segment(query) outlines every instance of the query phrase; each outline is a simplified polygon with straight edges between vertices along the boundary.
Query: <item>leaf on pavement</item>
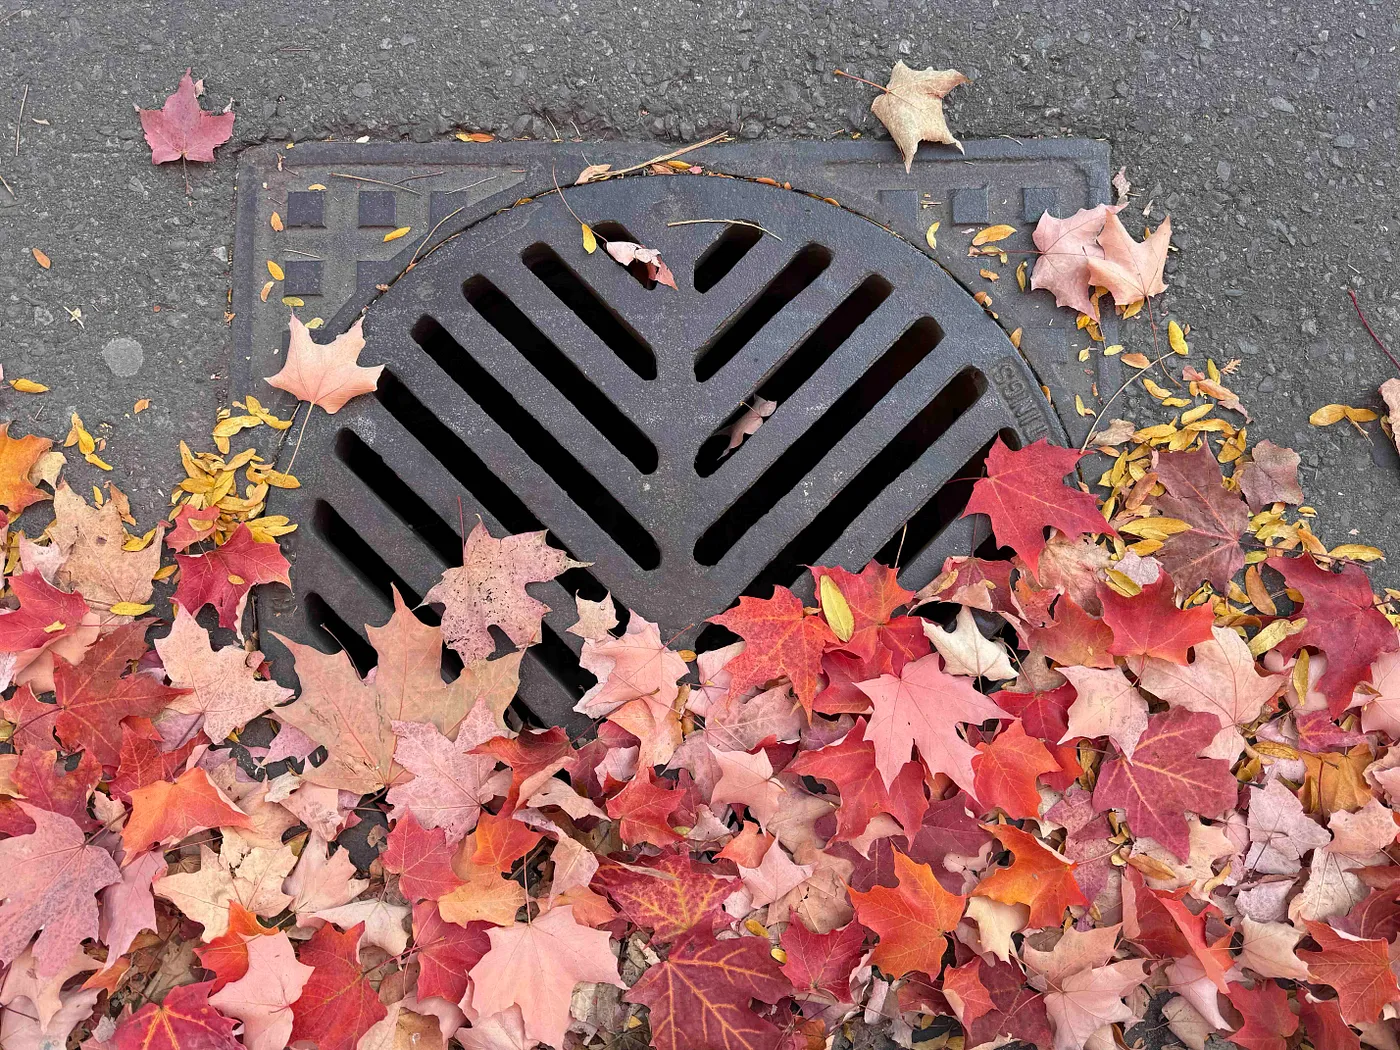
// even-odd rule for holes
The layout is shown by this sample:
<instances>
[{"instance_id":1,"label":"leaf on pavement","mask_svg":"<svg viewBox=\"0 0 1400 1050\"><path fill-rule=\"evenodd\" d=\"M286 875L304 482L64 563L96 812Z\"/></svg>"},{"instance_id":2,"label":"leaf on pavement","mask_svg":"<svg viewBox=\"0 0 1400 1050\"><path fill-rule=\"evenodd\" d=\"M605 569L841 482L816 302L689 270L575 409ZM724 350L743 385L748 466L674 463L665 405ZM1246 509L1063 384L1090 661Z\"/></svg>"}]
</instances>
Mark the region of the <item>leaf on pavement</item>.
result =
<instances>
[{"instance_id":1,"label":"leaf on pavement","mask_svg":"<svg viewBox=\"0 0 1400 1050\"><path fill-rule=\"evenodd\" d=\"M254 585L276 583L290 587L289 564L276 542L263 543L256 540L247 525L240 523L230 538L221 546L200 555L176 554L181 574L174 601L195 616L206 605L213 605L217 609L220 627L234 628L238 625L248 593ZM158 557L159 545L153 544Z\"/></svg>"},{"instance_id":2,"label":"leaf on pavement","mask_svg":"<svg viewBox=\"0 0 1400 1050\"><path fill-rule=\"evenodd\" d=\"M1069 307L1096 320L1099 316L1098 304L1092 293L1088 263L1091 258L1103 258L1104 251L1097 241L1108 215L1117 211L1118 206L1102 204L1090 209L1081 209L1067 219L1056 218L1047 210L1040 217L1033 234L1034 243L1040 252L1031 275L1031 288L1051 291L1058 306Z\"/></svg>"},{"instance_id":3,"label":"leaf on pavement","mask_svg":"<svg viewBox=\"0 0 1400 1050\"><path fill-rule=\"evenodd\" d=\"M288 392L329 414L335 414L352 398L375 390L384 365L365 367L357 363L365 344L362 329L363 318L357 319L350 329L326 344L315 342L305 324L292 312L289 322L291 335L286 363L279 372L265 380L269 385Z\"/></svg>"},{"instance_id":4,"label":"leaf on pavement","mask_svg":"<svg viewBox=\"0 0 1400 1050\"><path fill-rule=\"evenodd\" d=\"M297 952L300 964L312 966L313 970L300 995L292 1005L293 1023L290 1035L293 1042L304 1039L314 1042L319 1050L353 1050L366 1031L387 1014L385 1008L364 974L359 959L359 945L364 927L361 923L343 932L327 922Z\"/></svg>"},{"instance_id":5,"label":"leaf on pavement","mask_svg":"<svg viewBox=\"0 0 1400 1050\"><path fill-rule=\"evenodd\" d=\"M961 151L962 147L947 125L943 110L943 98L957 86L971 82L957 70L912 69L901 60L896 63L885 91L873 100L871 112L882 122L901 151L907 173L911 168L919 143L924 141L952 145Z\"/></svg>"},{"instance_id":6,"label":"leaf on pavement","mask_svg":"<svg viewBox=\"0 0 1400 1050\"><path fill-rule=\"evenodd\" d=\"M235 118L233 112L215 113L202 110L198 102L196 85L192 78L191 69L187 69L174 93L168 96L160 110L138 110L145 138L152 151L152 163L157 165L180 159L207 162L214 161L214 149L230 139Z\"/></svg>"}]
</instances>

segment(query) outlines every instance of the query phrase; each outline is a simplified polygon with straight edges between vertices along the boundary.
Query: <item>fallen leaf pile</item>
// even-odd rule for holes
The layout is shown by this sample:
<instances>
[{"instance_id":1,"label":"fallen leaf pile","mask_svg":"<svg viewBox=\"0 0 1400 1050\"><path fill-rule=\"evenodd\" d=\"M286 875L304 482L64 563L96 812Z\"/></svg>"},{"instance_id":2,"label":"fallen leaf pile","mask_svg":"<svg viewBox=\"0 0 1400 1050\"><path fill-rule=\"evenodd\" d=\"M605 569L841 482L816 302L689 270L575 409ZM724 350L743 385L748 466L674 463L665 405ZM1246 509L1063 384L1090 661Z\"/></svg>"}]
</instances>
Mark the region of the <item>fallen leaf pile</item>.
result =
<instances>
[{"instance_id":1,"label":"fallen leaf pile","mask_svg":"<svg viewBox=\"0 0 1400 1050\"><path fill-rule=\"evenodd\" d=\"M300 688L277 685L255 640L232 642L252 587L290 581L276 538L295 526L266 510L270 492L298 481L232 439L292 426L248 395L214 425L215 452L183 452L172 521L141 536L119 489L87 501L61 482L49 440L0 432L5 587L0 627L0 1042L6 1050L418 1050L639 1049L816 1050L861 1023L879 1025L902 1046L997 1047L1011 1040L1062 1050L1139 1046L1144 1019L1196 1050L1217 1035L1249 1050L1396 1048L1400 1010L1400 827L1400 614L1377 600L1361 566L1381 553L1354 542L1329 548L1312 530L1293 454L1215 413L1243 410L1223 381L1235 366L1182 367L1173 392L1150 383L1147 358L1123 355L1171 420L1142 428L1116 418L1091 434L1096 453L996 442L964 513L985 519L1003 557L950 557L936 581L914 594L889 566L811 568L812 605L784 586L710 617L733 640L699 653L675 647L658 626L604 598L576 597L580 664L596 681L577 701L589 733L522 724L511 710L525 650L540 641L546 607L529 590L579 565L540 533L495 537L479 522L464 539L462 558L426 595L440 622L395 599L388 622L366 627L378 664L365 675L348 658L278 636ZM1169 224L1137 243L1107 206L1039 225L1035 281L1094 323L1102 293L1127 315L1160 291ZM359 365L360 327L322 345L294 317L288 365L269 382L330 414L376 385L379 370ZM196 157L229 129L198 106L188 74L162 114L142 114L157 155ZM880 103L927 107L897 138L910 157L953 82L900 68ZM55 520L33 540L9 520L52 497ZM611 255L663 281L659 254L613 241ZM179 572L170 621L152 619L154 582ZM100 468L100 445L74 416L69 444ZM773 409L760 399L729 431L732 449ZM1188 330L1171 323L1167 354L1189 356ZM1006 233L992 227L973 246L989 256Z\"/></svg>"}]
</instances>

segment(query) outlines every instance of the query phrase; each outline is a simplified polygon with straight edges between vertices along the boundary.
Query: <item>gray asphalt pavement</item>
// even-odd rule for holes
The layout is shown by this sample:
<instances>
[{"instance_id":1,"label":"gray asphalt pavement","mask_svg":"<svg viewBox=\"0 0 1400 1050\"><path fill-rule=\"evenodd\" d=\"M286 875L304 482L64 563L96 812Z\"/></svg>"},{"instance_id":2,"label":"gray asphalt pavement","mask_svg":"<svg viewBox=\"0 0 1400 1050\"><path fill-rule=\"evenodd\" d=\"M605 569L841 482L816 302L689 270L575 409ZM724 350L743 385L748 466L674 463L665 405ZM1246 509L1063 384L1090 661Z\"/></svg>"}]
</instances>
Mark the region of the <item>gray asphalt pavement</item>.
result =
<instances>
[{"instance_id":1,"label":"gray asphalt pavement","mask_svg":"<svg viewBox=\"0 0 1400 1050\"><path fill-rule=\"evenodd\" d=\"M1400 553L1400 466L1379 426L1310 428L1307 413L1329 401L1379 407L1376 386L1395 371L1358 324L1345 293L1354 289L1381 336L1400 345L1396 173L1397 6L1387 0L1324 0L1315 3L1063 2L692 2L627 4L598 0L422 4L347 0L310 6L247 0L221 3L21 3L0 1L0 104L8 135L0 145L0 214L0 360L8 377L31 376L54 388L43 399L0 391L0 415L62 435L71 409L108 440L109 458L146 524L164 506L178 438L206 434L228 355L227 300L236 150L252 143L354 137L427 141L478 128L505 136L655 139L661 148L727 130L744 139L884 135L869 112L870 89L831 74L836 67L883 82L893 61L960 68L974 81L949 99L950 124L964 137L1084 136L1107 139L1134 186L1132 208L1171 213L1176 237L1164 307L1194 329L1193 348L1242 365L1231 382L1255 416L1251 434L1299 449L1319 532L1330 544L1360 539ZM234 100L235 135L214 166L190 166L190 199L178 165L152 168L132 105L157 106L188 64L206 82L210 107ZM84 487L100 473L78 462L70 473ZM1157 416L1140 398L1128 404L1143 423ZM34 265L31 246L53 258L49 272ZM12 136L26 87L18 157ZM1378 579L1400 585L1400 573L1382 566ZM144 396L154 404L137 417L131 406Z\"/></svg>"}]
</instances>

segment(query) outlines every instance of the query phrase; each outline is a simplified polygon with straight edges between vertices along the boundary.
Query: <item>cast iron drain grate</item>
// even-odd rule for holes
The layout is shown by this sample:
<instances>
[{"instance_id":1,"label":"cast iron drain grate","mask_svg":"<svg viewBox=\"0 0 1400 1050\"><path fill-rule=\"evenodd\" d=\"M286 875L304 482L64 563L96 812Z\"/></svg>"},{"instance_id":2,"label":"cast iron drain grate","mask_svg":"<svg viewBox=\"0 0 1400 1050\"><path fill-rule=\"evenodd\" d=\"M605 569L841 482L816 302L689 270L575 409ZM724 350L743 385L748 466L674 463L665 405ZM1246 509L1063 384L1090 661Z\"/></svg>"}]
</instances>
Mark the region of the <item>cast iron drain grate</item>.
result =
<instances>
[{"instance_id":1,"label":"cast iron drain grate","mask_svg":"<svg viewBox=\"0 0 1400 1050\"><path fill-rule=\"evenodd\" d=\"M1065 433L1005 332L955 279L910 244L853 213L800 193L737 179L679 176L632 179L568 189L570 203L602 236L660 246L680 288L655 287L601 255L585 255L577 225L553 194L491 215L429 255L382 294L365 316L366 362L386 364L378 392L314 422L298 463L307 483L278 508L305 524L285 545L293 558L297 597L262 601L260 623L303 638L323 628L364 666L373 659L357 626L385 620L392 586L415 605L444 569L460 563L460 521L481 517L494 534L548 529L553 543L592 563L536 590L553 611L523 667L521 698L541 722L568 723L576 699L592 681L575 656L573 596L612 593L619 606L656 621L676 645L706 645L703 620L745 593L767 595L774 584L795 585L809 563L861 566L872 557L899 561L906 586L926 584L949 554L971 553L978 539L960 514L989 444L999 435L1013 445ZM779 406L757 432L728 454L723 431L758 396ZM666 225L695 218L743 219L767 228L718 224Z\"/></svg>"}]
</instances>

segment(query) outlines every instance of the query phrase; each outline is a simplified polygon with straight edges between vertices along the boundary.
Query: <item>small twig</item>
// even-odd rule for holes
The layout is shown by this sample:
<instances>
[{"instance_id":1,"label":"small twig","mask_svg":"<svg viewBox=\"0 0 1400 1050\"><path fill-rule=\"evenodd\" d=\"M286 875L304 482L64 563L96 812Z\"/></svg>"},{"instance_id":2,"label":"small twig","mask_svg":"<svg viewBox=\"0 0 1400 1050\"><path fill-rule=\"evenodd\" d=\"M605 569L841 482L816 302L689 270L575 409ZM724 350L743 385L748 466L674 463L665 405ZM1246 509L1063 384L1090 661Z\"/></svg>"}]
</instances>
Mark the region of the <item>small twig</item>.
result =
<instances>
[{"instance_id":1,"label":"small twig","mask_svg":"<svg viewBox=\"0 0 1400 1050\"><path fill-rule=\"evenodd\" d=\"M912 106L917 105L913 101L883 85L874 82L839 69L834 69L833 74L845 77L875 88L884 93L889 94Z\"/></svg>"},{"instance_id":2,"label":"small twig","mask_svg":"<svg viewBox=\"0 0 1400 1050\"><path fill-rule=\"evenodd\" d=\"M1393 354L1372 328L1363 312L1354 290L1348 289L1348 294L1355 311L1368 334L1391 362L1400 370L1400 362Z\"/></svg>"},{"instance_id":3,"label":"small twig","mask_svg":"<svg viewBox=\"0 0 1400 1050\"><path fill-rule=\"evenodd\" d=\"M23 90L16 126L14 150L14 156L18 157L20 153L22 126L30 85L26 84Z\"/></svg>"},{"instance_id":4,"label":"small twig","mask_svg":"<svg viewBox=\"0 0 1400 1050\"><path fill-rule=\"evenodd\" d=\"M499 177L499 175L490 175L473 183L451 190L443 191L447 193L453 193L462 192L476 187Z\"/></svg>"},{"instance_id":5,"label":"small twig","mask_svg":"<svg viewBox=\"0 0 1400 1050\"><path fill-rule=\"evenodd\" d=\"M384 186L394 189L399 189L421 197L421 192L409 187L390 182L346 173L332 172L330 177L338 177L356 181Z\"/></svg>"},{"instance_id":6,"label":"small twig","mask_svg":"<svg viewBox=\"0 0 1400 1050\"><path fill-rule=\"evenodd\" d=\"M303 439L315 406L313 401L308 406L308 410L303 419L303 424L298 437L292 456L284 473L288 475L292 474L293 467Z\"/></svg>"},{"instance_id":7,"label":"small twig","mask_svg":"<svg viewBox=\"0 0 1400 1050\"><path fill-rule=\"evenodd\" d=\"M707 139L617 171L603 173L593 180L599 182L646 168L653 164L663 163L689 152L711 144L728 137L728 132L721 132Z\"/></svg>"},{"instance_id":8,"label":"small twig","mask_svg":"<svg viewBox=\"0 0 1400 1050\"><path fill-rule=\"evenodd\" d=\"M17 196L9 184L1 174L0 177L0 183L13 199L17 200Z\"/></svg>"},{"instance_id":9,"label":"small twig","mask_svg":"<svg viewBox=\"0 0 1400 1050\"><path fill-rule=\"evenodd\" d=\"M287 254L295 254L319 261L323 261L322 257L296 249L284 248L283 252Z\"/></svg>"},{"instance_id":10,"label":"small twig","mask_svg":"<svg viewBox=\"0 0 1400 1050\"><path fill-rule=\"evenodd\" d=\"M404 183L420 179L438 176L445 173L445 169L432 172L413 175L408 176L398 181L395 185L401 185Z\"/></svg>"},{"instance_id":11,"label":"small twig","mask_svg":"<svg viewBox=\"0 0 1400 1050\"><path fill-rule=\"evenodd\" d=\"M552 165L552 177L555 189L567 209L573 218L582 226L587 226L574 210L569 203L564 195L557 178L557 171ZM606 239L598 237L595 230L595 237L607 244Z\"/></svg>"},{"instance_id":12,"label":"small twig","mask_svg":"<svg viewBox=\"0 0 1400 1050\"><path fill-rule=\"evenodd\" d=\"M22 14L23 8L17 8L0 19L0 27Z\"/></svg>"},{"instance_id":13,"label":"small twig","mask_svg":"<svg viewBox=\"0 0 1400 1050\"><path fill-rule=\"evenodd\" d=\"M781 242L782 238L759 224L750 221L733 219L721 219L705 218L668 222L667 226L672 227L696 224L721 224L745 226L756 229L768 235Z\"/></svg>"},{"instance_id":14,"label":"small twig","mask_svg":"<svg viewBox=\"0 0 1400 1050\"><path fill-rule=\"evenodd\" d=\"M463 207L459 207L447 215L435 225L424 240L418 246L406 269L411 269L416 263L419 254L425 245L429 243L438 230L443 225L465 209Z\"/></svg>"},{"instance_id":15,"label":"small twig","mask_svg":"<svg viewBox=\"0 0 1400 1050\"><path fill-rule=\"evenodd\" d=\"M1100 422L1111 406L1122 393L1135 381L1147 373L1153 367L1174 351L1169 350L1154 361L1150 363L1123 382L1096 416L1084 441L1081 445L1080 451L1085 452L1098 427Z\"/></svg>"}]
</instances>

